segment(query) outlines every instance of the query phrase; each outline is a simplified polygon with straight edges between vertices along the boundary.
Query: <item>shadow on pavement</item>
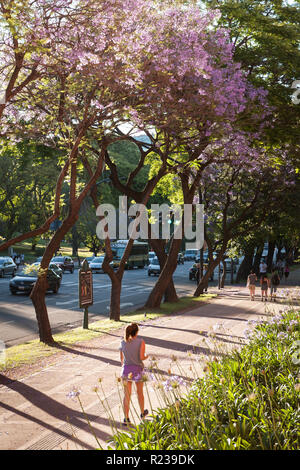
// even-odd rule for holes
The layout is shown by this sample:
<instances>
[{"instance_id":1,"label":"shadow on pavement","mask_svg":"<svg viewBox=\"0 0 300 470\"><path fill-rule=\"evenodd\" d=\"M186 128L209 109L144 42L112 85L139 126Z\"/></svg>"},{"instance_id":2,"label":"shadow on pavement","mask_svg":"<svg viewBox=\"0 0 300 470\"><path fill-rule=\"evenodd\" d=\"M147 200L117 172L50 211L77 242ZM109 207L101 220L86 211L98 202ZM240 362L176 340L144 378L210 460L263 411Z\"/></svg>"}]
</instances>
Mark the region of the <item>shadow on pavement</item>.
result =
<instances>
[{"instance_id":1,"label":"shadow on pavement","mask_svg":"<svg viewBox=\"0 0 300 470\"><path fill-rule=\"evenodd\" d=\"M24 383L17 381L16 380L10 383L1 373L0 378L1 383L5 383L5 386L18 393L34 406L45 412L47 414L59 420L69 424L79 429L86 429L88 425L87 419L96 421L101 424L109 425L110 424L108 419L101 418L97 415L86 413L83 415L82 411L77 411L62 404L56 400ZM72 440L81 446L90 448L92 448L85 443L79 440L71 433L69 433L59 427L56 427L40 419L2 402L0 402L0 407L17 415L27 420L35 423L50 431L63 437ZM93 428L93 430L96 436L104 440L110 438L110 435L106 433Z\"/></svg>"}]
</instances>

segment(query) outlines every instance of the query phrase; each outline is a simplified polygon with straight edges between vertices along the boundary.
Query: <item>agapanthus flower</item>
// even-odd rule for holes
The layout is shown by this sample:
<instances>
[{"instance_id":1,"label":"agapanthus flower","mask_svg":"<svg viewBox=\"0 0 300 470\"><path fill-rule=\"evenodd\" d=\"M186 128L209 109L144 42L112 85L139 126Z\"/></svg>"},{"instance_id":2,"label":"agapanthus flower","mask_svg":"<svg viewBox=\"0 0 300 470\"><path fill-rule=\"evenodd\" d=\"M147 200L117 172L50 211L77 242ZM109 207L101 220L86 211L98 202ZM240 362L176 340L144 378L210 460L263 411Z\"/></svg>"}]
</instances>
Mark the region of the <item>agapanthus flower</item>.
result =
<instances>
[{"instance_id":1,"label":"agapanthus flower","mask_svg":"<svg viewBox=\"0 0 300 470\"><path fill-rule=\"evenodd\" d=\"M80 396L81 391L75 387L73 387L72 390L71 389L67 395L67 398L70 399L74 399Z\"/></svg>"}]
</instances>

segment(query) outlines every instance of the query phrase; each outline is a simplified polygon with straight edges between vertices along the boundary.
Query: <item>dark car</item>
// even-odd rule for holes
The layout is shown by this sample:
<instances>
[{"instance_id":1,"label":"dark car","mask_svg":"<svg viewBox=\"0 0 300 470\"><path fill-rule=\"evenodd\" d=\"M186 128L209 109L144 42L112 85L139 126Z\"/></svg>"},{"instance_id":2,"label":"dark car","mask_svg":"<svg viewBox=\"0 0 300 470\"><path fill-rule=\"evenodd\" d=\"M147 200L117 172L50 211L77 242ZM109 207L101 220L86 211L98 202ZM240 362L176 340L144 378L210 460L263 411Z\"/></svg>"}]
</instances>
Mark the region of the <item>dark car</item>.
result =
<instances>
[{"instance_id":1,"label":"dark car","mask_svg":"<svg viewBox=\"0 0 300 470\"><path fill-rule=\"evenodd\" d=\"M158 258L156 257L157 258L152 258L148 267L148 276L151 276L151 274L155 275L159 275L160 273L160 266Z\"/></svg>"},{"instance_id":2,"label":"dark car","mask_svg":"<svg viewBox=\"0 0 300 470\"><path fill-rule=\"evenodd\" d=\"M9 275L14 276L17 270L17 266L12 259L13 258L7 257L0 257L0 277L4 277L5 275Z\"/></svg>"},{"instance_id":3,"label":"dark car","mask_svg":"<svg viewBox=\"0 0 300 470\"><path fill-rule=\"evenodd\" d=\"M177 260L177 264L184 264L184 257L183 253L179 252L178 255Z\"/></svg>"},{"instance_id":4,"label":"dark car","mask_svg":"<svg viewBox=\"0 0 300 470\"><path fill-rule=\"evenodd\" d=\"M71 257L65 256L57 256L53 258L52 258L51 262L56 264L61 268L63 272L68 271L71 273L75 272L74 271L74 263Z\"/></svg>"},{"instance_id":5,"label":"dark car","mask_svg":"<svg viewBox=\"0 0 300 470\"><path fill-rule=\"evenodd\" d=\"M9 285L10 290L13 295L19 292L23 292L29 294L33 288L35 283L38 278L38 269L30 268L32 269L24 268L22 272L14 277L10 282ZM50 290L54 293L57 293L60 287L61 279L52 269L48 269L47 278L49 286L48 290Z\"/></svg>"}]
</instances>

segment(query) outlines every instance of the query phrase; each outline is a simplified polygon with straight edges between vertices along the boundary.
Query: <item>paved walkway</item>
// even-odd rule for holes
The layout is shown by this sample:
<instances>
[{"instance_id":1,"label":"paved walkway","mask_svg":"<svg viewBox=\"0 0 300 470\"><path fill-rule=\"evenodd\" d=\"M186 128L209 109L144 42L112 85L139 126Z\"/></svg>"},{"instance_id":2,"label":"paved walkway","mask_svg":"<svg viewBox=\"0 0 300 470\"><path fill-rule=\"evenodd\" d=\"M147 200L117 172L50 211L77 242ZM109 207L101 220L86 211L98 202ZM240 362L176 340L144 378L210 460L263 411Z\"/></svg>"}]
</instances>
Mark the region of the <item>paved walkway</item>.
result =
<instances>
[{"instance_id":1,"label":"paved walkway","mask_svg":"<svg viewBox=\"0 0 300 470\"><path fill-rule=\"evenodd\" d=\"M0 402L0 449L34 449L38 450L63 449L93 449L98 447L97 440L104 448L113 431L110 425L109 413L113 415L117 428L122 429L123 415L120 398L121 388L117 379L120 372L120 366L118 349L123 329L111 333L84 344L66 348L50 364L20 380L9 381L0 375ZM215 347L223 354L227 348L238 346L245 342L244 331L248 328L247 321L264 317L269 314L269 310L279 311L283 306L277 303L262 303L257 292L257 301L250 302L247 288L240 286L236 287L232 286L224 289L219 297L196 309L183 313L148 321L141 327L140 334L146 341L146 353L157 359L156 369L164 380L168 378L170 373L183 376L186 381L191 379L194 366L201 373L203 362L201 364L195 359L216 353ZM147 382L147 388L151 397L151 404L145 395L146 407L154 409L161 404L151 382ZM80 396L86 416L84 416L77 399L72 400L67 396L74 386L81 391ZM102 400L105 395L106 399L102 404L94 389L95 385L99 387L99 395ZM135 393L132 398L133 408L138 408ZM209 337L211 331L215 334L215 340ZM88 417L93 433L86 421ZM102 377L101 386L97 380ZM144 365L149 366L149 358ZM108 404L111 412L106 412ZM133 418L137 424L140 419Z\"/></svg>"}]
</instances>

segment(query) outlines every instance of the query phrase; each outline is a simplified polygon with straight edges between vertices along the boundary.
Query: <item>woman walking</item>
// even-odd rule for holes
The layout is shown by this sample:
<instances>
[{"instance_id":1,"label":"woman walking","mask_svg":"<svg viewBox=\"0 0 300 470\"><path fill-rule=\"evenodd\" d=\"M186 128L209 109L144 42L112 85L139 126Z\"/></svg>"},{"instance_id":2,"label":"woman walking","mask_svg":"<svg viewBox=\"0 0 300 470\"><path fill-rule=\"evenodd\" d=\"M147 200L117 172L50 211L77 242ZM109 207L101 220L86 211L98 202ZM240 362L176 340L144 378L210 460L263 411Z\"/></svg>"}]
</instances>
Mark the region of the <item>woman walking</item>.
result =
<instances>
[{"instance_id":1,"label":"woman walking","mask_svg":"<svg viewBox=\"0 0 300 470\"><path fill-rule=\"evenodd\" d=\"M261 300L263 301L265 297L265 301L267 301L268 290L269 286L269 280L267 276L265 275L264 274L261 278L260 282L261 286Z\"/></svg>"},{"instance_id":2,"label":"woman walking","mask_svg":"<svg viewBox=\"0 0 300 470\"><path fill-rule=\"evenodd\" d=\"M255 295L255 289L256 285L255 284L257 280L257 277L254 271L252 270L251 270L247 280L247 286L249 289L251 301L254 301Z\"/></svg>"},{"instance_id":3,"label":"woman walking","mask_svg":"<svg viewBox=\"0 0 300 470\"><path fill-rule=\"evenodd\" d=\"M123 408L124 410L124 424L125 426L130 423L129 414L132 386L132 382L135 382L137 391L138 400L141 413L141 418L143 418L148 414L148 410L144 409L143 377L142 377L144 366L143 361L149 357L145 353L145 344L144 340L138 337L138 333L139 329L137 323L133 323L126 327L124 338L121 342L120 349L120 357L122 368L122 372L121 376L123 380L124 390Z\"/></svg>"}]
</instances>

